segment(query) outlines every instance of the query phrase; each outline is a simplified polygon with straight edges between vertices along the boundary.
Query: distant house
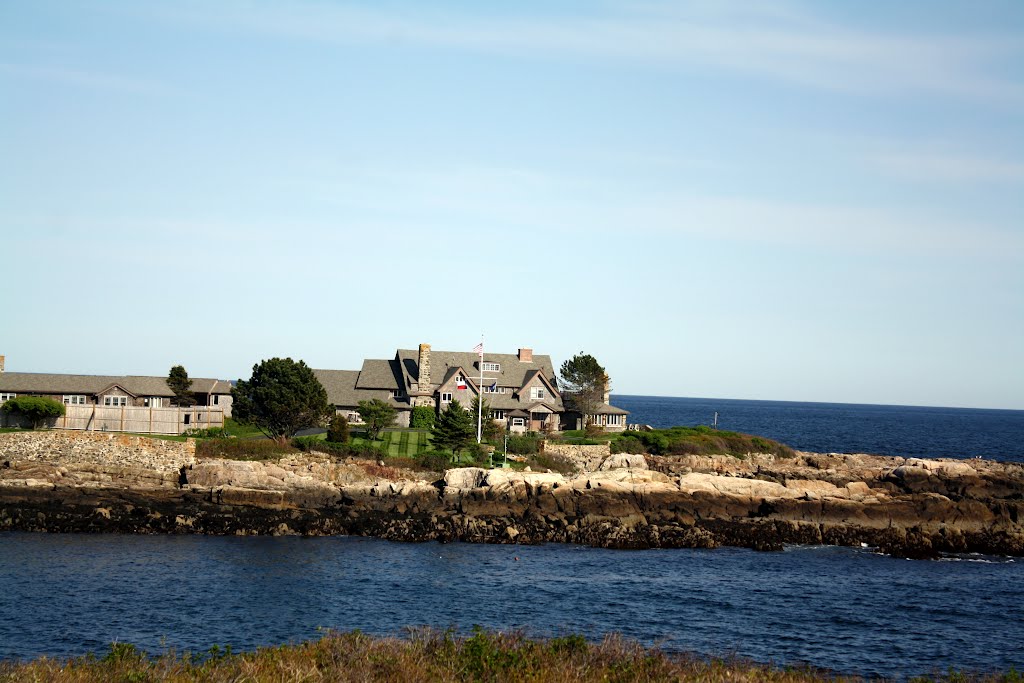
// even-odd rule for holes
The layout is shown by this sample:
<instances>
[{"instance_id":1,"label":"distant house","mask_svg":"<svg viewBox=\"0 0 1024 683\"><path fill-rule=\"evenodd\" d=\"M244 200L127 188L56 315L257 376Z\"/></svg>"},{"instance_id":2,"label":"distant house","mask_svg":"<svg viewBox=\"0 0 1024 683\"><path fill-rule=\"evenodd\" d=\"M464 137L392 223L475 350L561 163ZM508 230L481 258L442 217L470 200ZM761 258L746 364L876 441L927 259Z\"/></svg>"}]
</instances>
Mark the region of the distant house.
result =
<instances>
[{"instance_id":1,"label":"distant house","mask_svg":"<svg viewBox=\"0 0 1024 683\"><path fill-rule=\"evenodd\" d=\"M409 426L412 409L417 406L429 406L440 412L455 400L468 409L476 396L482 395L488 406L491 418L514 432L539 431L556 431L561 428L565 409L550 356L535 354L528 348L520 348L516 354L485 354L483 359L473 351L436 351L428 344L420 344L418 349L398 349L392 359L366 359L359 371L313 369L326 390L330 401L338 411L358 423L359 418L355 410L360 400L380 399L390 403L399 412L398 425ZM620 419L624 430L626 411L606 406L610 411L604 422L612 428L611 416Z\"/></svg>"},{"instance_id":2,"label":"distant house","mask_svg":"<svg viewBox=\"0 0 1024 683\"><path fill-rule=\"evenodd\" d=\"M4 357L0 355L0 403L18 396L44 396L71 406L97 405L107 407L169 407L174 394L167 385L165 377L141 376L113 376L12 372L4 372ZM198 406L216 407L223 410L226 417L231 415L232 400L230 383L224 380L204 378L192 378L192 392Z\"/></svg>"}]
</instances>

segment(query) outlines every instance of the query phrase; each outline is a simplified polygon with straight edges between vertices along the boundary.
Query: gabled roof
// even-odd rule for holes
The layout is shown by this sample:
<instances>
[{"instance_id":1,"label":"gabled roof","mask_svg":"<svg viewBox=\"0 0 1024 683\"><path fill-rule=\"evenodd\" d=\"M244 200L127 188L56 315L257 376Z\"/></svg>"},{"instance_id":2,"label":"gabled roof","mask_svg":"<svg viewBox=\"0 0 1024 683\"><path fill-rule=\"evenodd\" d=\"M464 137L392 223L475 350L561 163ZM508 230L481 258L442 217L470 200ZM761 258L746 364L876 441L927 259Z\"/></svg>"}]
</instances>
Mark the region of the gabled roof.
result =
<instances>
[{"instance_id":1,"label":"gabled roof","mask_svg":"<svg viewBox=\"0 0 1024 683\"><path fill-rule=\"evenodd\" d=\"M521 362L516 354L499 354L485 353L483 362L500 364L501 372L484 372L484 384L489 385L496 380L500 386L520 388L523 384L526 374L532 370L541 369L550 380L555 377L550 356L535 354L532 362ZM475 382L479 383L480 369L478 364L480 356L472 351L462 352L431 350L431 379L434 384L445 375L449 367L463 367ZM418 350L408 349L398 349L396 356L403 376L410 382L419 382Z\"/></svg>"},{"instance_id":2,"label":"gabled roof","mask_svg":"<svg viewBox=\"0 0 1024 683\"><path fill-rule=\"evenodd\" d=\"M43 373L2 372L0 376L0 391L16 393L63 394L97 395L113 385L119 386L133 396L150 396L171 397L175 395L167 385L165 377L143 376L108 376ZM192 378L192 392L199 393L229 394L232 386L227 381L208 378Z\"/></svg>"},{"instance_id":3,"label":"gabled roof","mask_svg":"<svg viewBox=\"0 0 1024 683\"><path fill-rule=\"evenodd\" d=\"M397 389L403 385L399 365L396 360L372 359L367 359L363 363L362 368L359 372L355 387L361 389Z\"/></svg>"},{"instance_id":4,"label":"gabled roof","mask_svg":"<svg viewBox=\"0 0 1024 683\"><path fill-rule=\"evenodd\" d=\"M336 406L355 408L361 400L381 399L397 408L401 405L392 398L390 389L361 389L356 387L361 371L313 369L314 374L327 391L329 402Z\"/></svg>"},{"instance_id":5,"label":"gabled roof","mask_svg":"<svg viewBox=\"0 0 1024 683\"><path fill-rule=\"evenodd\" d=\"M497 393L483 394L489 406L496 409L514 409L523 406L522 401L514 393L539 374L543 375L543 381L553 394L549 402L560 412L563 408L554 379L554 373L550 356L535 354L532 362L521 362L516 354L494 354L486 353L483 362L500 364L501 372L485 372L483 382L486 387L496 382L498 386L514 389L503 394ZM431 380L434 385L441 385L450 378L450 372L462 368L470 385L476 387L480 382L479 355L473 352L455 352L439 350L431 350ZM410 383L419 383L418 350L401 349L395 354L403 380Z\"/></svg>"}]
</instances>

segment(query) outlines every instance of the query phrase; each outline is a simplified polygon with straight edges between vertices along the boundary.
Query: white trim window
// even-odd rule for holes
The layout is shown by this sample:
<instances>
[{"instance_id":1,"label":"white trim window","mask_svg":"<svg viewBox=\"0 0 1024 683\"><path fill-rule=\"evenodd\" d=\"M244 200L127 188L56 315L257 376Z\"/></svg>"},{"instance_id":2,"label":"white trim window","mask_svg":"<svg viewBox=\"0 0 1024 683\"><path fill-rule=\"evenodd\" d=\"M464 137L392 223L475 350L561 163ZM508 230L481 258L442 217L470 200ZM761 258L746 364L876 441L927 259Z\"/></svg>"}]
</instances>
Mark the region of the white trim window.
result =
<instances>
[{"instance_id":1,"label":"white trim window","mask_svg":"<svg viewBox=\"0 0 1024 683\"><path fill-rule=\"evenodd\" d=\"M66 405L84 405L88 402L85 395L63 395L63 403Z\"/></svg>"},{"instance_id":2,"label":"white trim window","mask_svg":"<svg viewBox=\"0 0 1024 683\"><path fill-rule=\"evenodd\" d=\"M449 392L444 392L446 393L441 393L440 398L441 402L451 402L453 399L453 394Z\"/></svg>"},{"instance_id":3,"label":"white trim window","mask_svg":"<svg viewBox=\"0 0 1024 683\"><path fill-rule=\"evenodd\" d=\"M483 393L501 394L505 394L505 387L495 386L493 384L484 386Z\"/></svg>"},{"instance_id":4,"label":"white trim window","mask_svg":"<svg viewBox=\"0 0 1024 683\"><path fill-rule=\"evenodd\" d=\"M490 416L492 420L504 420L506 417L506 411L502 409L496 409L490 411Z\"/></svg>"},{"instance_id":5,"label":"white trim window","mask_svg":"<svg viewBox=\"0 0 1024 683\"><path fill-rule=\"evenodd\" d=\"M464 383L465 381L465 377L461 374L457 374L455 377L455 381L458 383Z\"/></svg>"},{"instance_id":6,"label":"white trim window","mask_svg":"<svg viewBox=\"0 0 1024 683\"><path fill-rule=\"evenodd\" d=\"M2 403L17 397L17 393L0 393L0 403Z\"/></svg>"},{"instance_id":7,"label":"white trim window","mask_svg":"<svg viewBox=\"0 0 1024 683\"><path fill-rule=\"evenodd\" d=\"M143 401L144 408L145 407L159 408L162 407L162 401L161 397L145 397Z\"/></svg>"},{"instance_id":8,"label":"white trim window","mask_svg":"<svg viewBox=\"0 0 1024 683\"><path fill-rule=\"evenodd\" d=\"M128 398L125 396L104 396L104 401L103 405L109 407L123 407L128 405Z\"/></svg>"},{"instance_id":9,"label":"white trim window","mask_svg":"<svg viewBox=\"0 0 1024 683\"><path fill-rule=\"evenodd\" d=\"M512 426L525 426L525 419L520 417L513 417L512 420Z\"/></svg>"},{"instance_id":10,"label":"white trim window","mask_svg":"<svg viewBox=\"0 0 1024 683\"><path fill-rule=\"evenodd\" d=\"M483 372L500 372L500 364L491 362L485 362L481 364L481 368Z\"/></svg>"},{"instance_id":11,"label":"white trim window","mask_svg":"<svg viewBox=\"0 0 1024 683\"><path fill-rule=\"evenodd\" d=\"M540 400L545 398L545 393L544 388L535 386L531 387L530 394L530 400Z\"/></svg>"}]
</instances>

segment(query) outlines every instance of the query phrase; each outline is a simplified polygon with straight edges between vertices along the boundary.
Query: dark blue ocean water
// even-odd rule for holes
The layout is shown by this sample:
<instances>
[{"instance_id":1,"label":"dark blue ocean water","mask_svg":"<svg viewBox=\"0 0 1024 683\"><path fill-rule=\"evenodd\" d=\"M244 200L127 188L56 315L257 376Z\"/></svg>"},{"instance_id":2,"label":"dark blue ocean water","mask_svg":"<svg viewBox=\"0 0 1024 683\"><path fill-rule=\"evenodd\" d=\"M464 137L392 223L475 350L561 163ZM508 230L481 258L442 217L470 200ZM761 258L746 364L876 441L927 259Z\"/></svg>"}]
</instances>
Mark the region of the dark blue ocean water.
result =
<instances>
[{"instance_id":1,"label":"dark blue ocean water","mask_svg":"<svg viewBox=\"0 0 1024 683\"><path fill-rule=\"evenodd\" d=\"M580 632L592 639L613 631L670 649L713 655L735 654L777 664L808 663L849 673L899 677L956 667L986 672L1024 666L1024 562L978 557L944 561L906 561L846 548L792 548L777 554L736 549L623 552L564 545L528 547L457 544L401 544L372 539L82 535L0 533L0 659L77 655L104 651L110 641L132 642L155 654L166 649L202 651L217 643L239 649L317 638L320 627L401 635L405 626L523 628L535 636Z\"/></svg>"},{"instance_id":2,"label":"dark blue ocean water","mask_svg":"<svg viewBox=\"0 0 1024 683\"><path fill-rule=\"evenodd\" d=\"M610 632L705 655L739 655L777 664L807 663L847 673L900 678L954 667L980 671L1024 669L1024 562L1000 558L964 557L935 562L898 560L853 548L796 548L768 555L737 549L622 552L558 545L536 547L412 544L345 538L246 538L31 534L9 533L0 535L0 658L77 655L104 650L111 641L132 642L154 653L169 647L200 652L217 643L244 649L318 637L318 628L360 629L377 634L400 634L406 626L523 628L536 636L578 631L593 639ZM972 457L1024 461L1024 411L984 410L628 396L615 396L613 402L631 411L630 421L658 426L709 424L717 410L720 428L770 436L802 450L932 457Z\"/></svg>"},{"instance_id":3,"label":"dark blue ocean water","mask_svg":"<svg viewBox=\"0 0 1024 683\"><path fill-rule=\"evenodd\" d=\"M613 395L612 403L631 412L628 421L657 427L711 425L717 411L719 428L769 437L799 450L818 452L863 453L907 457L934 457L967 458L978 456L992 460L1024 462L1024 411L850 404Z\"/></svg>"}]
</instances>

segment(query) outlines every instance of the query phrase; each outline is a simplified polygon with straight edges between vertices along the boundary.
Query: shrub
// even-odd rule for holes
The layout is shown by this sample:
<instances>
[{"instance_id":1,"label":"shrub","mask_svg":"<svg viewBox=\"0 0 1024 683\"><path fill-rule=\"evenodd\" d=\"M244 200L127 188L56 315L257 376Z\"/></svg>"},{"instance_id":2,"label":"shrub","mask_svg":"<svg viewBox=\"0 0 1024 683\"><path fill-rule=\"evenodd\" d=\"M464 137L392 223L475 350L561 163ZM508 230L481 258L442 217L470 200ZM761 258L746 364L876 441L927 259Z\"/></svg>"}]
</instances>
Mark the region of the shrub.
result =
<instances>
[{"instance_id":1,"label":"shrub","mask_svg":"<svg viewBox=\"0 0 1024 683\"><path fill-rule=\"evenodd\" d=\"M194 438L226 438L229 436L227 430L224 428L211 427L209 428L194 428L183 431L183 436Z\"/></svg>"},{"instance_id":2,"label":"shrub","mask_svg":"<svg viewBox=\"0 0 1024 683\"><path fill-rule=\"evenodd\" d=\"M344 444L349 443L350 437L350 433L348 421L344 415L337 414L330 419L326 440L333 443Z\"/></svg>"},{"instance_id":3,"label":"shrub","mask_svg":"<svg viewBox=\"0 0 1024 683\"><path fill-rule=\"evenodd\" d=\"M613 454L623 453L630 454L646 454L647 450L643 442L631 434L629 434L612 441L610 447Z\"/></svg>"},{"instance_id":4,"label":"shrub","mask_svg":"<svg viewBox=\"0 0 1024 683\"><path fill-rule=\"evenodd\" d=\"M33 430L43 426L47 420L65 415L66 409L64 404L53 399L36 396L22 396L7 400L2 406L2 410L9 413L13 412L22 416L31 423Z\"/></svg>"},{"instance_id":5,"label":"shrub","mask_svg":"<svg viewBox=\"0 0 1024 683\"><path fill-rule=\"evenodd\" d=\"M382 460L389 457L387 448L369 444L347 444L328 442L313 436L292 438L292 446L303 452L310 452L315 451L338 457L354 457L377 460Z\"/></svg>"},{"instance_id":6,"label":"shrub","mask_svg":"<svg viewBox=\"0 0 1024 683\"><path fill-rule=\"evenodd\" d=\"M436 412L434 408L430 406L417 406L412 409L410 421L410 427L417 429L432 429L436 420Z\"/></svg>"},{"instance_id":7,"label":"shrub","mask_svg":"<svg viewBox=\"0 0 1024 683\"><path fill-rule=\"evenodd\" d=\"M277 459L295 451L290 445L283 445L273 440L267 439L205 439L198 442L196 448L197 456L207 458L219 458L235 460L266 460Z\"/></svg>"},{"instance_id":8,"label":"shrub","mask_svg":"<svg viewBox=\"0 0 1024 683\"><path fill-rule=\"evenodd\" d=\"M451 467L451 455L447 453L439 451L428 451L418 455L417 460L422 468L433 471L442 472Z\"/></svg>"},{"instance_id":9,"label":"shrub","mask_svg":"<svg viewBox=\"0 0 1024 683\"><path fill-rule=\"evenodd\" d=\"M508 438L507 448L508 452L515 454L524 455L539 453L541 440L535 435L510 435Z\"/></svg>"}]
</instances>

